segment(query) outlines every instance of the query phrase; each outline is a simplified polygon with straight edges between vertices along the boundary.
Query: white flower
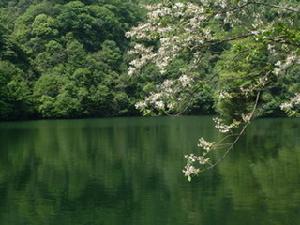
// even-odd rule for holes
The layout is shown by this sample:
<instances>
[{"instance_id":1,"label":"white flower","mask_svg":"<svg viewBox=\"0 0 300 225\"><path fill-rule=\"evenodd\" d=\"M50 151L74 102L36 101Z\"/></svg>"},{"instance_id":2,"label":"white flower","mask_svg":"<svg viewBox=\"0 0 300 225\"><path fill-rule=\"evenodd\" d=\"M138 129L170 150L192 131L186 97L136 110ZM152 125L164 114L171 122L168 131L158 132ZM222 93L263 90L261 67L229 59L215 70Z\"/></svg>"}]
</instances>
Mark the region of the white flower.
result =
<instances>
[{"instance_id":1,"label":"white flower","mask_svg":"<svg viewBox=\"0 0 300 225\"><path fill-rule=\"evenodd\" d=\"M191 176L193 175L197 175L200 171L200 169L196 169L194 166L190 165L186 165L184 170L183 171L184 175L188 177L188 181L190 182L191 180Z\"/></svg>"},{"instance_id":2,"label":"white flower","mask_svg":"<svg viewBox=\"0 0 300 225\"><path fill-rule=\"evenodd\" d=\"M214 144L215 143L211 143L206 141L202 138L199 139L198 147L200 147L207 151L208 152L213 148Z\"/></svg>"},{"instance_id":3,"label":"white flower","mask_svg":"<svg viewBox=\"0 0 300 225\"><path fill-rule=\"evenodd\" d=\"M141 110L146 108L147 106L147 104L143 101L139 101L141 102L137 102L135 105L136 108Z\"/></svg>"},{"instance_id":4,"label":"white flower","mask_svg":"<svg viewBox=\"0 0 300 225\"><path fill-rule=\"evenodd\" d=\"M228 99L232 98L232 95L225 91L221 91L219 94L219 99Z\"/></svg>"},{"instance_id":5,"label":"white flower","mask_svg":"<svg viewBox=\"0 0 300 225\"><path fill-rule=\"evenodd\" d=\"M288 101L283 103L280 105L280 109L287 112L293 110L293 108L299 106L300 104L300 93L296 93L295 96Z\"/></svg>"},{"instance_id":6,"label":"white flower","mask_svg":"<svg viewBox=\"0 0 300 225\"><path fill-rule=\"evenodd\" d=\"M250 33L254 35L257 35L261 32L257 31L251 31Z\"/></svg>"},{"instance_id":7,"label":"white flower","mask_svg":"<svg viewBox=\"0 0 300 225\"><path fill-rule=\"evenodd\" d=\"M185 4L184 4L180 2L176 3L175 2L174 8L176 8L181 9L185 7Z\"/></svg>"},{"instance_id":8,"label":"white flower","mask_svg":"<svg viewBox=\"0 0 300 225\"><path fill-rule=\"evenodd\" d=\"M227 133L231 131L232 129L237 128L240 124L240 122L235 120L229 125L224 124L224 121L221 119L217 117L212 119L214 120L215 124L216 123L215 127L219 130L219 132L223 133Z\"/></svg>"},{"instance_id":9,"label":"white flower","mask_svg":"<svg viewBox=\"0 0 300 225\"><path fill-rule=\"evenodd\" d=\"M292 109L293 108L293 104L290 102L285 102L280 105L280 109L285 111L288 110Z\"/></svg>"},{"instance_id":10,"label":"white flower","mask_svg":"<svg viewBox=\"0 0 300 225\"><path fill-rule=\"evenodd\" d=\"M245 123L249 122L251 118L252 115L249 113L250 114L246 114L242 113L242 118Z\"/></svg>"},{"instance_id":11,"label":"white flower","mask_svg":"<svg viewBox=\"0 0 300 225\"><path fill-rule=\"evenodd\" d=\"M180 76L178 80L179 80L179 81L183 87L190 86L190 85L193 80L193 79L187 76L187 75L184 75Z\"/></svg>"},{"instance_id":12,"label":"white flower","mask_svg":"<svg viewBox=\"0 0 300 225\"><path fill-rule=\"evenodd\" d=\"M155 107L160 110L164 110L165 109L165 105L163 101L159 101L155 102Z\"/></svg>"}]
</instances>

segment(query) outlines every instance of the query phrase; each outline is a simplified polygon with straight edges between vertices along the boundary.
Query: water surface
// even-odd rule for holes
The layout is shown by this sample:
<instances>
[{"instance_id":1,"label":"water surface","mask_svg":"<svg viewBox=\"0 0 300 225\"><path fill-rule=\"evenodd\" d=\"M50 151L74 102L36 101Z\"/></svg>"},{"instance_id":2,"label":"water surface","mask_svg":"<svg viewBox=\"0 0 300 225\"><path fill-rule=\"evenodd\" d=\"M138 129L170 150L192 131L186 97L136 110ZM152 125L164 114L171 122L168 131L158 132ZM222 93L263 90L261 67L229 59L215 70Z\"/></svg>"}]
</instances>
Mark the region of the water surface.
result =
<instances>
[{"instance_id":1,"label":"water surface","mask_svg":"<svg viewBox=\"0 0 300 225\"><path fill-rule=\"evenodd\" d=\"M247 133L226 160L215 169L202 175L188 183L181 171L185 162L183 156L193 151L197 152L197 139L202 136L209 140L218 136L209 117L190 116L185 117L129 118L19 122L0 123L0 224L20 225L174 225L300 225L300 119L261 119L252 124Z\"/></svg>"}]
</instances>

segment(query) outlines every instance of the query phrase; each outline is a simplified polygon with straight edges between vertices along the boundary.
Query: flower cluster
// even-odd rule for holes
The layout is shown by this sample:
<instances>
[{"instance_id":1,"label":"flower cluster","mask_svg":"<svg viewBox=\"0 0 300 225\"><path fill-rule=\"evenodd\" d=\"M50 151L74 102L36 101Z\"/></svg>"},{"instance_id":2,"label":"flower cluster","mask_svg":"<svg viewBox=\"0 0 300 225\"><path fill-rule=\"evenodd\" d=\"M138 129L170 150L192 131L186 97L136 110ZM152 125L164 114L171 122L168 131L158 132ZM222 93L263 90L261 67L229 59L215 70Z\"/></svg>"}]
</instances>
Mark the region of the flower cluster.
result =
<instances>
[{"instance_id":1,"label":"flower cluster","mask_svg":"<svg viewBox=\"0 0 300 225\"><path fill-rule=\"evenodd\" d=\"M161 84L157 85L157 92L151 92L149 96L148 96L143 100L136 103L135 107L146 114L150 112L150 111L154 109L158 112L171 112L176 111L179 107L177 106L183 102L181 101L189 101L189 95L186 95L185 92L194 82L193 78L187 75L181 75L177 80L173 80L167 79Z\"/></svg>"},{"instance_id":2,"label":"flower cluster","mask_svg":"<svg viewBox=\"0 0 300 225\"><path fill-rule=\"evenodd\" d=\"M188 177L188 181L190 182L191 180L191 176L196 175L198 175L200 173L200 169L198 168L196 168L192 165L187 165L183 168L185 169L181 172L185 173L183 174Z\"/></svg>"},{"instance_id":3,"label":"flower cluster","mask_svg":"<svg viewBox=\"0 0 300 225\"><path fill-rule=\"evenodd\" d=\"M224 123L224 120L218 117L213 118L213 120L216 124L215 127L216 128L220 131L219 132L223 133L227 133L231 131L235 128L240 127L238 126L242 123L239 121L233 120L233 122L231 124L227 125Z\"/></svg>"},{"instance_id":4,"label":"flower cluster","mask_svg":"<svg viewBox=\"0 0 300 225\"><path fill-rule=\"evenodd\" d=\"M296 93L295 96L288 101L283 103L280 105L280 109L291 115L296 115L297 113L296 108L299 107L300 107L300 93Z\"/></svg>"},{"instance_id":5,"label":"flower cluster","mask_svg":"<svg viewBox=\"0 0 300 225\"><path fill-rule=\"evenodd\" d=\"M219 94L219 99L228 99L232 98L232 94L231 94L226 91L220 91Z\"/></svg>"},{"instance_id":6,"label":"flower cluster","mask_svg":"<svg viewBox=\"0 0 300 225\"><path fill-rule=\"evenodd\" d=\"M131 75L135 74L138 71L142 68L151 60L155 57L155 54L153 53L153 49L152 47L148 48L141 44L136 44L132 50L128 52L130 53L128 54L133 54L138 56L140 57L136 58L129 63L130 66L128 70L128 74Z\"/></svg>"},{"instance_id":7,"label":"flower cluster","mask_svg":"<svg viewBox=\"0 0 300 225\"><path fill-rule=\"evenodd\" d=\"M280 61L279 59L275 65L275 67L273 71L275 75L279 76L280 75L284 74L284 73L288 68L294 64L300 64L300 57L296 55L296 53L292 52L294 53L289 54L284 61Z\"/></svg>"},{"instance_id":8,"label":"flower cluster","mask_svg":"<svg viewBox=\"0 0 300 225\"><path fill-rule=\"evenodd\" d=\"M183 76L180 76L178 80L182 87L186 87L191 86L193 82L193 78L186 75L181 75Z\"/></svg>"},{"instance_id":9,"label":"flower cluster","mask_svg":"<svg viewBox=\"0 0 300 225\"><path fill-rule=\"evenodd\" d=\"M191 155L186 155L185 158L190 162L199 162L201 164L206 164L209 160L209 158L206 158L202 156L197 156L193 154L189 154Z\"/></svg>"},{"instance_id":10,"label":"flower cluster","mask_svg":"<svg viewBox=\"0 0 300 225\"><path fill-rule=\"evenodd\" d=\"M242 119L244 123L249 123L251 119L252 115L251 113L242 113Z\"/></svg>"},{"instance_id":11,"label":"flower cluster","mask_svg":"<svg viewBox=\"0 0 300 225\"><path fill-rule=\"evenodd\" d=\"M212 143L204 140L203 136L202 138L199 139L198 147L200 147L207 151L208 152L213 149L214 145L213 141Z\"/></svg>"},{"instance_id":12,"label":"flower cluster","mask_svg":"<svg viewBox=\"0 0 300 225\"><path fill-rule=\"evenodd\" d=\"M191 181L191 177L199 174L201 170L198 168L194 167L194 165L193 164L197 162L198 163L201 165L204 165L208 163L210 159L203 156L197 156L193 154L189 154L191 155L186 155L185 157L187 160L187 164L184 169L183 172L185 176L187 176L189 181Z\"/></svg>"},{"instance_id":13,"label":"flower cluster","mask_svg":"<svg viewBox=\"0 0 300 225\"><path fill-rule=\"evenodd\" d=\"M138 51L138 56L131 64L129 69L131 75L135 73L141 68L148 63L153 63L160 69L161 73L164 73L166 68L173 59L179 55L181 51L191 48L196 44L199 45L203 44L205 40L212 39L211 30L207 27L205 22L208 18L209 15L203 6L190 3L178 3L164 2L166 3L153 5L146 7L149 11L147 15L148 19L146 23L142 23L137 26L132 28L129 32L126 33L126 37L131 38L137 41L151 40L158 41L159 45L157 49L143 46L142 51ZM135 48L140 48L141 44L137 43ZM129 52L137 54L137 52Z\"/></svg>"}]
</instances>

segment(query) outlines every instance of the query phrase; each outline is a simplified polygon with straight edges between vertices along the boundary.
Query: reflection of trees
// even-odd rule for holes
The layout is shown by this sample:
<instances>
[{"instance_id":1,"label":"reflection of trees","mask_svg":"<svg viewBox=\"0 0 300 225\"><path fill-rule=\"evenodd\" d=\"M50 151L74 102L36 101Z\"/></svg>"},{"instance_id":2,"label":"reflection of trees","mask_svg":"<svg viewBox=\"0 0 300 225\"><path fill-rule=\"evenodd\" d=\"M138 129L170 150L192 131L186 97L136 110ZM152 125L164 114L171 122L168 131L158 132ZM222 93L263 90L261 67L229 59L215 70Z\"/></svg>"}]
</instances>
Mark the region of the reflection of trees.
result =
<instances>
[{"instance_id":1,"label":"reflection of trees","mask_svg":"<svg viewBox=\"0 0 300 225\"><path fill-rule=\"evenodd\" d=\"M13 224L18 224L17 220L26 221L31 224L41 224L47 221L51 224L58 220L63 224L82 224L87 221L99 221L99 224L120 224L124 221L131 221L127 224L138 223L143 217L148 217L148 225L162 218L164 212L170 209L169 197L177 193L172 185L181 177L182 155L195 147L195 143L190 142L191 138L187 134L189 129L193 131L193 140L197 140L195 129L202 126L192 121L183 126L186 120L178 119L174 124L174 119L141 119L129 120L123 119L78 121L74 123L70 121L63 121L39 122L16 124L14 129L2 128L0 139L4 147L0 155L8 157L1 157L1 184L7 188L7 192L2 194L4 200L2 207L10 210L1 214L2 221L9 221ZM203 121L202 128L204 132L207 122ZM124 213L116 217L117 211ZM161 207L157 207L157 202L161 202ZM182 138L177 142L178 135ZM199 122L197 118L193 120Z\"/></svg>"},{"instance_id":2,"label":"reflection of trees","mask_svg":"<svg viewBox=\"0 0 300 225\"><path fill-rule=\"evenodd\" d=\"M189 117L180 118L160 118L60 121L48 121L17 123L8 129L8 124L1 124L0 129L1 154L0 162L0 223L23 224L142 224L189 224L278 224L271 221L274 217L282 224L288 224L286 218L294 221L300 217L292 213L297 210L297 202L300 198L298 189L300 185L298 168L300 159L299 144L296 139L296 132L299 122L294 120L261 120L256 122L230 156L217 169L203 175L189 184L180 172L184 163L183 155L196 148L197 138L202 135L211 138L215 135L212 125L207 118Z\"/></svg>"},{"instance_id":3,"label":"reflection of trees","mask_svg":"<svg viewBox=\"0 0 300 225\"><path fill-rule=\"evenodd\" d=\"M300 220L300 215L296 212L299 210L300 192L300 160L300 144L297 135L300 121L284 119L276 120L259 120L254 124L243 139L236 148L236 152L220 166L220 173L224 181L224 184L233 201L233 206L238 210L246 212L244 216L250 220L253 218L253 224L293 224ZM253 214L249 213L250 209L253 213L253 209L257 209Z\"/></svg>"}]
</instances>

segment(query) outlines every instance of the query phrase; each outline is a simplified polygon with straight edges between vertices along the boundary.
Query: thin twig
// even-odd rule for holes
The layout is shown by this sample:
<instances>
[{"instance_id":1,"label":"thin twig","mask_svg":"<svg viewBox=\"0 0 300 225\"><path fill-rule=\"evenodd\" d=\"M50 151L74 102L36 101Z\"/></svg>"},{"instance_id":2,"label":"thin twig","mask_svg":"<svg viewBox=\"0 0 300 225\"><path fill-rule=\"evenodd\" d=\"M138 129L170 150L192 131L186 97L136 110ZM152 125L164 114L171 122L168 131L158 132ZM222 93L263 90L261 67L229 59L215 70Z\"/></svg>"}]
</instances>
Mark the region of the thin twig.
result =
<instances>
[{"instance_id":1,"label":"thin twig","mask_svg":"<svg viewBox=\"0 0 300 225\"><path fill-rule=\"evenodd\" d=\"M210 166L200 172L203 172L209 170L215 167L216 166L225 159L228 154L234 147L234 146L239 140L249 125L251 121L251 119L253 119L254 114L257 108L257 107L261 93L261 91L259 91L256 97L255 103L249 117L249 119L245 124L241 131L239 133L236 138L227 149L221 158L214 163L210 165Z\"/></svg>"}]
</instances>

